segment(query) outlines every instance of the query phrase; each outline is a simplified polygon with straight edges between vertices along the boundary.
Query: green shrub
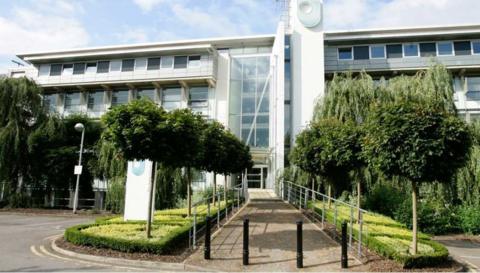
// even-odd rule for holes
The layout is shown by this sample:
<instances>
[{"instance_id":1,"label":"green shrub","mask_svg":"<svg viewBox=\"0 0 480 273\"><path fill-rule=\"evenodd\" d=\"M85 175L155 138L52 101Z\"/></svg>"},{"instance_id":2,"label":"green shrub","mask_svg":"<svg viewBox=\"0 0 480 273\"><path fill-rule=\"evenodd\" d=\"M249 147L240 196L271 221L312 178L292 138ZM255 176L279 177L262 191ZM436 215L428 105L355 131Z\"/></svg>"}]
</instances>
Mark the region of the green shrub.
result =
<instances>
[{"instance_id":1,"label":"green shrub","mask_svg":"<svg viewBox=\"0 0 480 273\"><path fill-rule=\"evenodd\" d=\"M131 238L127 239L123 237L116 237L94 234L96 233L83 232L83 230L96 227L111 226L110 224L84 224L71 227L66 230L64 236L67 241L77 245L85 245L100 248L107 248L124 252L144 252L158 254L168 254L179 247L187 245L190 225L179 226L170 230L157 240L149 240L145 238ZM130 222L121 223L114 224L117 225L132 225ZM159 227L154 225L153 228Z\"/></svg>"},{"instance_id":2,"label":"green shrub","mask_svg":"<svg viewBox=\"0 0 480 273\"><path fill-rule=\"evenodd\" d=\"M408 196L405 192L400 190L389 183L375 183L372 187L369 193L367 193L364 204L364 208L367 210L380 213L387 216L393 217L398 205L402 203Z\"/></svg>"},{"instance_id":3,"label":"green shrub","mask_svg":"<svg viewBox=\"0 0 480 273\"><path fill-rule=\"evenodd\" d=\"M393 259L399 262L406 268L431 266L439 264L445 261L448 256L448 250L442 245L431 240L429 235L421 233L418 234L419 242L419 251L417 255L411 255L408 253L412 238L412 231L408 229L402 224L388 217L379 214L371 213L367 213L363 215L362 242L370 249L387 258ZM351 212L350 208L344 205L337 205L337 230L341 230L341 223L344 221L349 221ZM329 209L325 204L325 218L327 222L333 223L335 215L333 206ZM359 236L359 225L355 221L353 225L353 238L358 240ZM316 212L321 214L323 206L322 202L318 202L313 206ZM354 217L356 216L354 209ZM310 203L310 206L314 204Z\"/></svg>"},{"instance_id":4,"label":"green shrub","mask_svg":"<svg viewBox=\"0 0 480 273\"><path fill-rule=\"evenodd\" d=\"M463 206L458 209L460 226L465 233L478 234L480 234L480 207L474 206L470 206L467 205Z\"/></svg>"},{"instance_id":5,"label":"green shrub","mask_svg":"<svg viewBox=\"0 0 480 273\"><path fill-rule=\"evenodd\" d=\"M458 217L454 207L447 207L441 202L437 202L433 200L422 200L418 205L417 216L418 214L418 226L421 231L431 234L443 234L452 233L460 231L459 226ZM412 229L412 211L411 206L412 202L410 197L403 201L394 213L394 218L399 221L405 224L408 228Z\"/></svg>"},{"instance_id":6,"label":"green shrub","mask_svg":"<svg viewBox=\"0 0 480 273\"><path fill-rule=\"evenodd\" d=\"M125 177L116 177L111 179L109 184L108 186L108 190L106 194L106 205L107 209L111 211L113 213L123 213L124 208L125 194Z\"/></svg>"}]
</instances>

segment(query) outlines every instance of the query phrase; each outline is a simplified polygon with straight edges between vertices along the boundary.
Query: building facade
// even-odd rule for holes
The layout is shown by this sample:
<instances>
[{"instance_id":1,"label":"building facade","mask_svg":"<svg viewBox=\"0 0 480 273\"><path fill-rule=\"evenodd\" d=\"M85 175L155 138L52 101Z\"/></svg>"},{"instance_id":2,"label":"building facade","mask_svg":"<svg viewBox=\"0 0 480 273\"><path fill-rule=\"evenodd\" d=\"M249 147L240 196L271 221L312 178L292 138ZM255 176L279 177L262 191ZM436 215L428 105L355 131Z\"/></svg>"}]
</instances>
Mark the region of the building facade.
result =
<instances>
[{"instance_id":1,"label":"building facade","mask_svg":"<svg viewBox=\"0 0 480 273\"><path fill-rule=\"evenodd\" d=\"M84 113L96 119L111 108L142 97L148 98L167 110L187 107L209 119L217 119L251 147L255 167L248 175L248 186L255 188L273 188L277 174L283 169L287 155L296 135L308 125L317 99L323 95L325 82L332 78L335 73L365 71L376 79L393 77L402 74L413 74L428 67L434 62L442 63L450 70L454 78L455 101L460 114L469 121L480 117L480 25L341 31L323 31L322 0L287 0L285 13L276 33L270 35L182 41L92 48L21 54L16 55L30 66L10 70L10 77L26 76L33 79L45 89L44 104L49 111L64 115L75 113ZM203 187L213 180L213 175L203 173L198 176L197 187Z\"/></svg>"}]
</instances>

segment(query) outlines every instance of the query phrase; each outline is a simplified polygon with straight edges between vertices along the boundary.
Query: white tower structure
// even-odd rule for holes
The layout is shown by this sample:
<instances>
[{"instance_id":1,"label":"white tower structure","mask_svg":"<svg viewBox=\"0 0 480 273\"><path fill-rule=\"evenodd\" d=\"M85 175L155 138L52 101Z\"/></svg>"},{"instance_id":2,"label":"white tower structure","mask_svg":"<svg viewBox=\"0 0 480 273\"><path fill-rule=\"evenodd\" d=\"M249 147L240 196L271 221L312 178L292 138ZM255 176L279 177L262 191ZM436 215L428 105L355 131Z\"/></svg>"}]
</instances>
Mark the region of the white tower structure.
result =
<instances>
[{"instance_id":1,"label":"white tower structure","mask_svg":"<svg viewBox=\"0 0 480 273\"><path fill-rule=\"evenodd\" d=\"M291 37L292 81L292 130L293 136L296 136L309 123L312 118L316 99L324 94L324 43L323 20L323 0L291 0L289 16L290 20L289 28Z\"/></svg>"}]
</instances>

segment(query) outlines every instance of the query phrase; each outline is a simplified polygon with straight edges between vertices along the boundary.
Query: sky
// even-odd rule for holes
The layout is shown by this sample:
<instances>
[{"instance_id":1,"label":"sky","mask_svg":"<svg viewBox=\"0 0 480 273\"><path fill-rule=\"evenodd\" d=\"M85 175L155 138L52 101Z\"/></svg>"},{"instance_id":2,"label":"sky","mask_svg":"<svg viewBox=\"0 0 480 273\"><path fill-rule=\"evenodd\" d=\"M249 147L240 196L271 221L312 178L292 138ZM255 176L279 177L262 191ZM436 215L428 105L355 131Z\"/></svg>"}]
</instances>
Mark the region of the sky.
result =
<instances>
[{"instance_id":1,"label":"sky","mask_svg":"<svg viewBox=\"0 0 480 273\"><path fill-rule=\"evenodd\" d=\"M5 73L7 68L15 66L11 61L17 53L95 46L151 42L199 38L245 35L268 34L274 33L280 12L278 0L0 0L0 74ZM480 24L480 0L324 0L324 22L326 30L346 30L350 29L419 26L455 24Z\"/></svg>"}]
</instances>

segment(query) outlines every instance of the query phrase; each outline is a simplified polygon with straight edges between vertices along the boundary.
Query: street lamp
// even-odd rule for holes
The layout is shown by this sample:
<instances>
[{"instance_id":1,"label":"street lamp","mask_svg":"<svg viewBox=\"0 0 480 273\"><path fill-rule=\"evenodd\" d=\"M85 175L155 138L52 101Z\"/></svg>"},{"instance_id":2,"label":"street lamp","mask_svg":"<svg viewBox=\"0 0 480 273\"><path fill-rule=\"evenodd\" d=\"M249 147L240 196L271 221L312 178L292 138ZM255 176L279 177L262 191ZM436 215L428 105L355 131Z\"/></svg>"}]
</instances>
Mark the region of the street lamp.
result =
<instances>
[{"instance_id":1,"label":"street lamp","mask_svg":"<svg viewBox=\"0 0 480 273\"><path fill-rule=\"evenodd\" d=\"M79 187L80 176L82 172L82 160L83 148L84 138L85 128L83 124L81 123L77 123L74 127L77 132L81 132L82 133L81 138L80 148L79 157L79 162L77 166L75 166L74 174L77 175L75 190L73 208L73 213L75 214L76 212L78 203Z\"/></svg>"}]
</instances>

